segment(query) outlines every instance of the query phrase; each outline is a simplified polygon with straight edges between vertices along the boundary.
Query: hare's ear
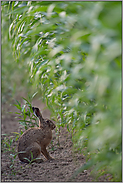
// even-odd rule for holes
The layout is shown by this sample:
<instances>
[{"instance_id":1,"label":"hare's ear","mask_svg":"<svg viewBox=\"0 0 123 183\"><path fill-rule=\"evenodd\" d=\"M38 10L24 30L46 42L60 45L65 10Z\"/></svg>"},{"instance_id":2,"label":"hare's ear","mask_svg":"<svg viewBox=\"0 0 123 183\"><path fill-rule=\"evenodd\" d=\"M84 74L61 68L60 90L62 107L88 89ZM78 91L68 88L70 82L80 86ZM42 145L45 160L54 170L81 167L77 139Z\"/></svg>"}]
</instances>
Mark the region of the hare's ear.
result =
<instances>
[{"instance_id":1,"label":"hare's ear","mask_svg":"<svg viewBox=\"0 0 123 183\"><path fill-rule=\"evenodd\" d=\"M41 114L40 113L39 108L33 107L32 108L33 112L36 117L40 117Z\"/></svg>"}]
</instances>

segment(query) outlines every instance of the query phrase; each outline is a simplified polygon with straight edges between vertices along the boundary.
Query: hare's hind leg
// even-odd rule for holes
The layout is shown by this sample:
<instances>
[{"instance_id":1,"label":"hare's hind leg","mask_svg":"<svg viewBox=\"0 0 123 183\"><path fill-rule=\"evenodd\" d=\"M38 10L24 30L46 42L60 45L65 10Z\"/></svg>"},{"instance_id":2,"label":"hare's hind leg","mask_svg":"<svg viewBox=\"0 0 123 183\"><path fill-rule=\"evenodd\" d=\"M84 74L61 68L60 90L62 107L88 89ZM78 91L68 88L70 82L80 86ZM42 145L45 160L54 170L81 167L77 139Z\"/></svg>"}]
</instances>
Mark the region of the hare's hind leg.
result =
<instances>
[{"instance_id":1,"label":"hare's hind leg","mask_svg":"<svg viewBox=\"0 0 123 183\"><path fill-rule=\"evenodd\" d=\"M45 146L41 146L41 150L42 154L46 157L46 159L50 160L54 160L53 159L49 154L47 151Z\"/></svg>"},{"instance_id":2,"label":"hare's hind leg","mask_svg":"<svg viewBox=\"0 0 123 183\"><path fill-rule=\"evenodd\" d=\"M28 147L27 147L25 151L26 151L26 152L23 157L23 162L25 162L29 163L30 161L38 163L44 162L43 161L40 157L41 152L41 148L38 143L35 142L33 143Z\"/></svg>"}]
</instances>

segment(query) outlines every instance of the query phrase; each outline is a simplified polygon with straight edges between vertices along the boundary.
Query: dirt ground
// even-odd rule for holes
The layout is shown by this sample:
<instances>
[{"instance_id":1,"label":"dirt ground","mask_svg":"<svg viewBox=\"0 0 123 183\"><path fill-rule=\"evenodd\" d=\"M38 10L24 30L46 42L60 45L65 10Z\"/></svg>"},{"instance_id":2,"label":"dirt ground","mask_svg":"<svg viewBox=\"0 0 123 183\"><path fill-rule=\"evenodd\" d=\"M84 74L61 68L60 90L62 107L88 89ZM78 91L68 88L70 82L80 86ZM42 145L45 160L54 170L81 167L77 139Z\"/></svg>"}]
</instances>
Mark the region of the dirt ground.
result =
<instances>
[{"instance_id":1,"label":"dirt ground","mask_svg":"<svg viewBox=\"0 0 123 183\"><path fill-rule=\"evenodd\" d=\"M73 153L72 148L72 142L69 133L68 133L66 128L61 128L60 142L60 146L57 145L56 132L57 131L53 130L53 143L54 147L53 149L51 143L47 148L51 156L54 157L54 160L48 161L42 155L42 159L44 159L44 162L40 163L41 164L35 163L30 164L22 163L19 161L18 157L16 157L12 167L11 168L12 163L12 159L10 159L12 151L6 151L2 150L1 157L1 182L11 181L16 182L26 181L29 182L63 182L73 182L71 181L78 182L90 182L95 181L95 176L91 174L90 175L90 170L83 170L85 171L80 173L73 179L72 177L73 173L81 166L86 163L85 162L85 158L83 154L75 153ZM10 135L8 137L13 136L12 132L19 132L20 128L19 127L20 125L16 117L18 116L13 112L17 112L17 108L11 103L12 104L3 104L2 107L2 115L1 134L6 134ZM41 101L35 100L34 100L32 104L33 106L37 106L42 112L44 118L50 118L50 112L45 108L45 104L41 103ZM109 177L108 175L104 175L98 179L99 182L109 181ZM16 153L17 151L17 141L14 141L11 146L12 147L10 148L15 147ZM3 140L5 136L2 135Z\"/></svg>"}]
</instances>

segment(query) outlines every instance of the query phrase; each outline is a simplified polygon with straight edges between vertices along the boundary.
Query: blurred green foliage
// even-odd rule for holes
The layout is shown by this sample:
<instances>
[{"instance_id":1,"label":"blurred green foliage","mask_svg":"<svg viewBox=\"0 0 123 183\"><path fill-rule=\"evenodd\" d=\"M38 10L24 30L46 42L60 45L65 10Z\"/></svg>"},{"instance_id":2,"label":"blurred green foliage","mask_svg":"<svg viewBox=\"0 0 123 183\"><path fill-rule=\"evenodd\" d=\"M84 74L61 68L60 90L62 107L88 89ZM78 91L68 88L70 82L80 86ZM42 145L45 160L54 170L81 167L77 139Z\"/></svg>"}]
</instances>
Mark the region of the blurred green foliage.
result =
<instances>
[{"instance_id":1,"label":"blurred green foliage","mask_svg":"<svg viewBox=\"0 0 123 183\"><path fill-rule=\"evenodd\" d=\"M15 64L21 66L24 61L25 67L23 72L27 72L29 81L35 89L41 93L53 115L56 120L58 119L57 126L65 127L65 124L72 135L75 149L80 151L86 146L86 154L90 154L87 158L89 159L88 168L95 165L93 170L96 172L104 170L111 173L113 177L112 181L121 181L121 166L122 162L121 155L122 150L121 145L121 58L121 2L47 2L42 2L38 1L26 2L16 1L18 2L2 2L2 11L5 16L2 21L7 17L9 22L5 31L9 31L9 37L12 42L11 50L14 57L17 61ZM6 76L3 72L2 76Z\"/></svg>"},{"instance_id":2,"label":"blurred green foliage","mask_svg":"<svg viewBox=\"0 0 123 183\"><path fill-rule=\"evenodd\" d=\"M11 2L4 1L6 2L2 2L1 11L1 83L2 99L2 103L4 103L8 102L20 92L24 92L29 91L30 87L29 89L30 84L28 76L28 69L26 61L23 57L21 60L21 62L16 62L16 61L13 56L13 51L12 44L13 40L10 38L9 33L9 27L13 20L12 16L9 13L11 5Z\"/></svg>"}]
</instances>

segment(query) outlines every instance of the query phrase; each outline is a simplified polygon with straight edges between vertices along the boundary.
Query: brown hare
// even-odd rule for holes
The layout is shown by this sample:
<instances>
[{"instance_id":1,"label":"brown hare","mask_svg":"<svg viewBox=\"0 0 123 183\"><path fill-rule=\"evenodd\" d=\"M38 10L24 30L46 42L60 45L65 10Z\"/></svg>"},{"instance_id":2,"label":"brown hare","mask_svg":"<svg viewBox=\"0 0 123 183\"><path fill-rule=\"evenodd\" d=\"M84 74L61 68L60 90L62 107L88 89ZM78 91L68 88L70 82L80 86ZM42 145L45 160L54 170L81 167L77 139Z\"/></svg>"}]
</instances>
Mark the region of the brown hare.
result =
<instances>
[{"instance_id":1,"label":"brown hare","mask_svg":"<svg viewBox=\"0 0 123 183\"><path fill-rule=\"evenodd\" d=\"M44 120L38 108L34 107L32 107L34 113L39 119L39 127L37 128L31 128L24 132L22 136L20 137L18 145L18 156L20 160L20 161L24 162L29 163L28 159L31 161L33 157L34 161L32 162L36 162L39 163L43 161L44 160L40 159L40 154L42 153L48 160L53 159L49 154L46 149L46 148L50 142L52 138L52 130L56 127L54 123L50 120L48 119Z\"/></svg>"}]
</instances>

